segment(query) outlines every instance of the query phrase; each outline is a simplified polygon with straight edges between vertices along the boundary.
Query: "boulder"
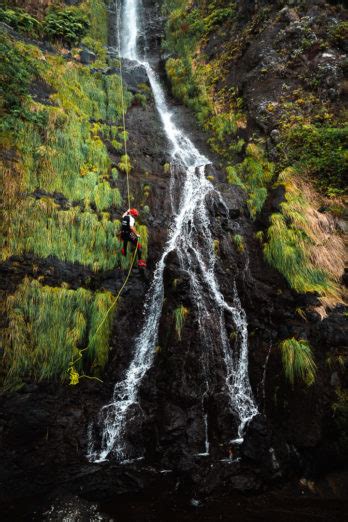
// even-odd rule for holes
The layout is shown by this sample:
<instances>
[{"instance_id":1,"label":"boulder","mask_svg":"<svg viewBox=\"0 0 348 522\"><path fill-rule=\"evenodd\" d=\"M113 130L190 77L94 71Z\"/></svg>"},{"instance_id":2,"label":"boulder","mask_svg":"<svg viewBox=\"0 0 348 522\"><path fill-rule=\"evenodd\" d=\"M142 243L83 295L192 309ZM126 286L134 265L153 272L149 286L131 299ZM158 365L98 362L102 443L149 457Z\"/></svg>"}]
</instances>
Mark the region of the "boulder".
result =
<instances>
[{"instance_id":1,"label":"boulder","mask_svg":"<svg viewBox=\"0 0 348 522\"><path fill-rule=\"evenodd\" d=\"M86 48L87 49L83 49L80 53L80 59L81 63L85 65L89 65L95 61L96 59L96 54L88 49Z\"/></svg>"}]
</instances>

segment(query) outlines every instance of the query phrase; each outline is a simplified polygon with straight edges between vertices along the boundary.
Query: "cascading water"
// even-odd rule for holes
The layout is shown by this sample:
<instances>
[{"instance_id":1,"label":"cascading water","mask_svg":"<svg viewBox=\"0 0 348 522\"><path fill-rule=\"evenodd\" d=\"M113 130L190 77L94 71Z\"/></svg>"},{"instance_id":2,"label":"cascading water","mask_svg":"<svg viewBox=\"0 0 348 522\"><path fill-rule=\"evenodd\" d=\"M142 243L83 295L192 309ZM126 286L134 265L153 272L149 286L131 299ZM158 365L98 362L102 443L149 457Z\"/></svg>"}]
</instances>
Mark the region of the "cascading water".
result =
<instances>
[{"instance_id":1,"label":"cascading water","mask_svg":"<svg viewBox=\"0 0 348 522\"><path fill-rule=\"evenodd\" d=\"M216 346L222 353L226 368L226 385L230 406L238 421L238 440L242 439L244 427L258 412L254 402L248 376L248 349L246 317L234 285L234 302L230 305L226 303L219 287L215 272L215 257L207 204L209 197L221 198L205 175L205 168L211 162L200 153L185 133L177 127L166 102L163 90L149 62L140 59L137 53L139 0L125 0L123 7L122 26L122 56L145 68L149 79L157 109L172 150L172 164L177 166L185 173L184 180L172 176L171 189L178 191L179 197L176 211L172 194L171 198L174 215L174 222L162 255L157 264L147 298L144 312L145 320L141 331L135 342L134 354L123 379L115 385L112 401L101 409L97 423L102 433L100 445L90 434L90 443L88 456L91 461L103 461L112 453L119 460L127 459L126 429L132 407L137 404L139 388L143 378L153 363L164 294L163 276L166 257L170 252L175 251L182 267L189 276L192 300L195 304L202 344L207 348ZM224 316L226 312L232 315L237 335L236 349L232 351L229 343ZM209 358L206 354L203 358L203 370L205 375L204 396L209 392ZM209 452L208 429L208 417L202 404L205 431L204 455Z\"/></svg>"}]
</instances>

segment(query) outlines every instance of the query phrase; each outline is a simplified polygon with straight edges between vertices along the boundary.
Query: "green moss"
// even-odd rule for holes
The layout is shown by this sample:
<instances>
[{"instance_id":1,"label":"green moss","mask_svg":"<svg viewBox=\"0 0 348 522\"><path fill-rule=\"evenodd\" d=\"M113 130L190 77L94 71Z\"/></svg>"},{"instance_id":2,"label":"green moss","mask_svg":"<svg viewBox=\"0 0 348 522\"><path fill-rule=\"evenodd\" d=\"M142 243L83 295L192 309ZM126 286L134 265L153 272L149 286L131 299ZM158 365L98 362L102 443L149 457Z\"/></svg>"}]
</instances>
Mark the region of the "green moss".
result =
<instances>
[{"instance_id":1,"label":"green moss","mask_svg":"<svg viewBox=\"0 0 348 522\"><path fill-rule=\"evenodd\" d=\"M297 125L290 128L284 135L284 141L279 147L282 155L284 164L291 165L303 175L312 180L320 190L327 193L336 188L336 193L343 192L346 187L345 178L345 174L348 169L348 127L340 127L312 125Z\"/></svg>"},{"instance_id":2,"label":"green moss","mask_svg":"<svg viewBox=\"0 0 348 522\"><path fill-rule=\"evenodd\" d=\"M280 346L284 371L287 378L293 386L296 380L301 381L308 386L312 385L314 383L316 375L316 365L313 359L313 356L311 348L308 342L304 340L297 340L294 338L283 340Z\"/></svg>"},{"instance_id":3,"label":"green moss","mask_svg":"<svg viewBox=\"0 0 348 522\"><path fill-rule=\"evenodd\" d=\"M55 379L66 380L69 363L77 357L81 349L86 349L83 353L83 358L77 363L78 369L99 374L106 362L109 348L108 343L111 325L111 316L99 331L97 336L93 335L112 302L112 295L108 293L93 293L84 289L72 290L42 286L39 282L26 279L20 286L14 295L8 298L7 309L9 325L4 334L4 349L3 360L6 370L5 387L12 387L24 378L36 381Z\"/></svg>"}]
</instances>

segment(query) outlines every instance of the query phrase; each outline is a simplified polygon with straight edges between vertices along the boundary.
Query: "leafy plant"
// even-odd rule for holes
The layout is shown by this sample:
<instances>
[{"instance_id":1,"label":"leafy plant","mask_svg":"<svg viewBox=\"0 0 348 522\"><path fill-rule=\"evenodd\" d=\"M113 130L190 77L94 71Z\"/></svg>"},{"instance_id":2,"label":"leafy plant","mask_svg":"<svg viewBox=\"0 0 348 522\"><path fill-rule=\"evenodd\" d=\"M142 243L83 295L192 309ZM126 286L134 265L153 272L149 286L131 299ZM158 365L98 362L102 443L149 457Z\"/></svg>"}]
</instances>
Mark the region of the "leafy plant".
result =
<instances>
[{"instance_id":1,"label":"leafy plant","mask_svg":"<svg viewBox=\"0 0 348 522\"><path fill-rule=\"evenodd\" d=\"M41 31L42 25L40 21L22 9L8 9L0 8L0 21L5 23L10 26L17 31L23 32L33 37L39 36Z\"/></svg>"},{"instance_id":2,"label":"leafy plant","mask_svg":"<svg viewBox=\"0 0 348 522\"><path fill-rule=\"evenodd\" d=\"M280 346L284 371L287 378L293 386L296 380L300 380L308 386L312 385L314 383L316 376L316 365L313 358L312 350L308 341L292 339L287 339L281 342Z\"/></svg>"},{"instance_id":3,"label":"leafy plant","mask_svg":"<svg viewBox=\"0 0 348 522\"><path fill-rule=\"evenodd\" d=\"M45 35L51 39L65 42L70 45L77 45L87 33L90 24L87 18L83 12L76 8L66 8L62 9L56 8L52 9L47 15L43 23L43 30Z\"/></svg>"},{"instance_id":4,"label":"leafy plant","mask_svg":"<svg viewBox=\"0 0 348 522\"><path fill-rule=\"evenodd\" d=\"M246 149L246 156L242 163L232 166L227 167L227 178L229 183L237 185L244 189L248 194L247 204L253 220L262 209L267 196L267 189L273 177L274 171L274 164L269 162L265 159L263 150L254 143L249 143Z\"/></svg>"},{"instance_id":5,"label":"leafy plant","mask_svg":"<svg viewBox=\"0 0 348 522\"><path fill-rule=\"evenodd\" d=\"M6 113L24 115L25 104L29 98L28 93L30 84L33 78L39 74L37 64L31 58L29 53L15 45L13 41L5 35L1 33L0 38L0 51L2 58L0 65L0 109L2 116Z\"/></svg>"}]
</instances>

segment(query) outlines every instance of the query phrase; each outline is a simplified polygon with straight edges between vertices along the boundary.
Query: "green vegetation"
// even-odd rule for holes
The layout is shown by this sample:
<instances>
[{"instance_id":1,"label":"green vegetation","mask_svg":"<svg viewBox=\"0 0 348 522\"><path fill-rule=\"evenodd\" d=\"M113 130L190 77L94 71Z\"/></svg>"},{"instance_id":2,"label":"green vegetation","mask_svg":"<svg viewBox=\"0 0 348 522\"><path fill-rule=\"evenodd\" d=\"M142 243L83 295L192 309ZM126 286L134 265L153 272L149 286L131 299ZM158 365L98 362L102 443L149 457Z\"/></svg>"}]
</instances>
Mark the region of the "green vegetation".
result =
<instances>
[{"instance_id":1,"label":"green vegetation","mask_svg":"<svg viewBox=\"0 0 348 522\"><path fill-rule=\"evenodd\" d=\"M0 21L4 22L16 30L27 34L33 37L45 37L53 41L59 41L71 45L77 45L87 33L89 28L89 22L83 11L75 7L68 7L62 8L55 6L50 9L42 22L29 14L22 9L6 9L0 8Z\"/></svg>"},{"instance_id":2,"label":"green vegetation","mask_svg":"<svg viewBox=\"0 0 348 522\"><path fill-rule=\"evenodd\" d=\"M86 45L94 51L98 53L100 46L106 46L108 39L108 15L106 3L104 0L86 0L81 4L80 9L88 19L89 23L88 35L89 41L92 45L98 45L95 48L91 47L83 40Z\"/></svg>"},{"instance_id":3,"label":"green vegetation","mask_svg":"<svg viewBox=\"0 0 348 522\"><path fill-rule=\"evenodd\" d=\"M38 75L38 68L36 63L31 60L29 53L14 45L10 39L3 34L0 34L0 50L2 58L0 62L0 98L1 130L7 125L3 120L4 115L16 116L23 113L28 99L28 92L30 84L33 78Z\"/></svg>"},{"instance_id":4,"label":"green vegetation","mask_svg":"<svg viewBox=\"0 0 348 522\"><path fill-rule=\"evenodd\" d=\"M87 33L89 26L88 20L82 12L77 8L72 7L63 9L57 8L52 8L47 15L43 24L43 34L53 40L59 40L70 45L77 45Z\"/></svg>"},{"instance_id":5,"label":"green vegetation","mask_svg":"<svg viewBox=\"0 0 348 522\"><path fill-rule=\"evenodd\" d=\"M286 376L290 383L294 385L295 380L300 380L308 386L312 385L314 383L316 375L316 365L313 359L313 356L311 348L308 342L304 340L297 340L294 338L283 340L280 346L284 371Z\"/></svg>"},{"instance_id":6,"label":"green vegetation","mask_svg":"<svg viewBox=\"0 0 348 522\"><path fill-rule=\"evenodd\" d=\"M181 341L181 336L183 327L185 323L185 321L189 313L188 309L182 305L179 306L179 307L174 310L175 331L179 340Z\"/></svg>"},{"instance_id":7,"label":"green vegetation","mask_svg":"<svg viewBox=\"0 0 348 522\"><path fill-rule=\"evenodd\" d=\"M17 290L7 301L7 309L9 324L4 333L4 349L3 360L7 373L4 385L8 387L18 386L23 378L38 381L51 379L64 380L68 377L67 372L70 361L77 358L81 349L86 349L83 353L83 358L77 362L78 369L96 375L100 374L107 360L109 348L108 343L112 319L107 320L96 336L93 335L111 303L112 297L110 293L93 293L82 288L75 291L62 288L53 288L46 286L41 286L39 282L26 279Z\"/></svg>"},{"instance_id":8,"label":"green vegetation","mask_svg":"<svg viewBox=\"0 0 348 522\"><path fill-rule=\"evenodd\" d=\"M286 198L279 213L272 216L269 230L258 238L263 245L266 259L285 276L291 287L300 292L316 292L329 304L339 300L338 283L342 273L341 248L336 234L329 231L329 224L322 221L314 213L309 195L301 194L301 181L308 182L330 198L342 195L345 188L345 173L347 169L347 129L343 123L345 114L334 116L330 100L325 101L316 93L321 78L312 78L306 86L286 92L264 108L270 119L277 117L279 136L277 140L277 161L270 162L261 144L262 140L254 136L247 146L241 137L248 122L243 112L243 103L231 82L236 58L241 54L252 37L267 21L269 8L259 9L249 21L239 20L235 2L216 1L194 3L187 0L165 0L164 13L167 19L165 48L170 54L166 67L174 95L193 110L201 126L208 132L210 147L225 161L228 182L242 188L247 193L247 204L251 218L256 219L264 206L269 190L280 173L291 168L295 175L286 190ZM346 40L347 22L333 25L328 32L330 43L341 46ZM327 241L323 232L324 228L334 244L335 256L339 261L335 267L326 245ZM342 213L342 205L337 201L329 207ZM303 48L313 45L303 40ZM215 38L208 38L213 29ZM296 192L296 184L300 189Z\"/></svg>"},{"instance_id":9,"label":"green vegetation","mask_svg":"<svg viewBox=\"0 0 348 522\"><path fill-rule=\"evenodd\" d=\"M32 16L28 13L21 9L9 9L0 8L0 21L8 25L17 31L23 32L32 36L36 36L40 35L42 29L42 25L39 20Z\"/></svg>"},{"instance_id":10,"label":"green vegetation","mask_svg":"<svg viewBox=\"0 0 348 522\"><path fill-rule=\"evenodd\" d=\"M184 0L167 0L164 4L164 12L167 17L165 48L173 55L166 63L166 71L171 82L173 94L194 111L199 122L210 134L209 143L213 150L227 158L239 151L243 142L236 143L235 136L239 125L243 123L244 117L241 111L241 101L233 89L217 91L215 87L221 76L221 64L215 61L205 61L204 55L201 51L202 44L212 30L218 30L219 25L225 21L233 21L236 8L235 2L231 2L228 7L217 2L202 2L200 6L195 6Z\"/></svg>"},{"instance_id":11,"label":"green vegetation","mask_svg":"<svg viewBox=\"0 0 348 522\"><path fill-rule=\"evenodd\" d=\"M244 239L241 235L237 234L235 234L232 239L233 239L233 242L236 248L240 253L244 252L245 248L245 244Z\"/></svg>"},{"instance_id":12,"label":"green vegetation","mask_svg":"<svg viewBox=\"0 0 348 522\"><path fill-rule=\"evenodd\" d=\"M131 158L119 155L119 169L111 165L106 145L113 144L118 152L122 149L123 140L129 138L122 125L122 94L127 108L132 104L132 94L123 91L118 75L92 74L90 67L82 65L75 60L65 60L62 55L43 53L38 46L28 44L4 34L0 36L0 50L4 57L0 65L1 92L0 109L1 113L0 144L4 151L0 176L2 202L0 228L1 261L30 252L42 259L52 255L63 261L81 264L94 270L128 269L133 253L131 247L126 259L121 254L121 245L118 237L119 223L111 218L111 213L120 212L122 200L117 184L120 171L131 171ZM8 300L6 308L9 324L4 336L2 381L7 388L18 387L23 380L70 380L75 385L82 376L99 376L107 360L112 313L98 333L94 335L112 301L110 293L41 286L38 281L25 280ZM103 0L84 0L78 8L40 9L41 18L39 22L24 12L15 11L10 25L32 37L41 37L45 33L62 44L75 45L83 38L83 44L98 53L98 67L106 66L107 8ZM138 225L145 258L147 254L147 227ZM34 100L31 92L38 92L39 101Z\"/></svg>"},{"instance_id":13,"label":"green vegetation","mask_svg":"<svg viewBox=\"0 0 348 522\"><path fill-rule=\"evenodd\" d=\"M290 128L284 135L284 140L279 148L286 157L285 161L315 183L318 188L330 196L340 194L346 189L345 174L348 170L348 127L339 127L316 125L298 125Z\"/></svg>"},{"instance_id":14,"label":"green vegetation","mask_svg":"<svg viewBox=\"0 0 348 522\"><path fill-rule=\"evenodd\" d=\"M229 183L238 185L248 193L248 198L247 203L251 217L254 219L261 210L267 197L267 189L273 177L274 171L274 165L265 159L263 150L257 145L250 143L246 148L246 156L242 163L232 166L227 167L227 175Z\"/></svg>"},{"instance_id":15,"label":"green vegetation","mask_svg":"<svg viewBox=\"0 0 348 522\"><path fill-rule=\"evenodd\" d=\"M264 251L267 261L284 275L291 287L298 292L316 292L320 295L337 295L336 281L326 268L321 268L321 260L319 256L316 260L312 254L312 250L316 245L316 241L320 241L322 232L316 228L310 213L310 207L304 192L295 182L293 170L289 169L282 173L279 182L284 184L286 190L285 200L281 205L281 212L271 215L271 224L267 231L267 237L264 246ZM329 253L324 250L322 256L326 257Z\"/></svg>"},{"instance_id":16,"label":"green vegetation","mask_svg":"<svg viewBox=\"0 0 348 522\"><path fill-rule=\"evenodd\" d=\"M348 39L348 21L343 21L337 24L333 25L329 33L330 39L332 43L339 45L343 45Z\"/></svg>"}]
</instances>

